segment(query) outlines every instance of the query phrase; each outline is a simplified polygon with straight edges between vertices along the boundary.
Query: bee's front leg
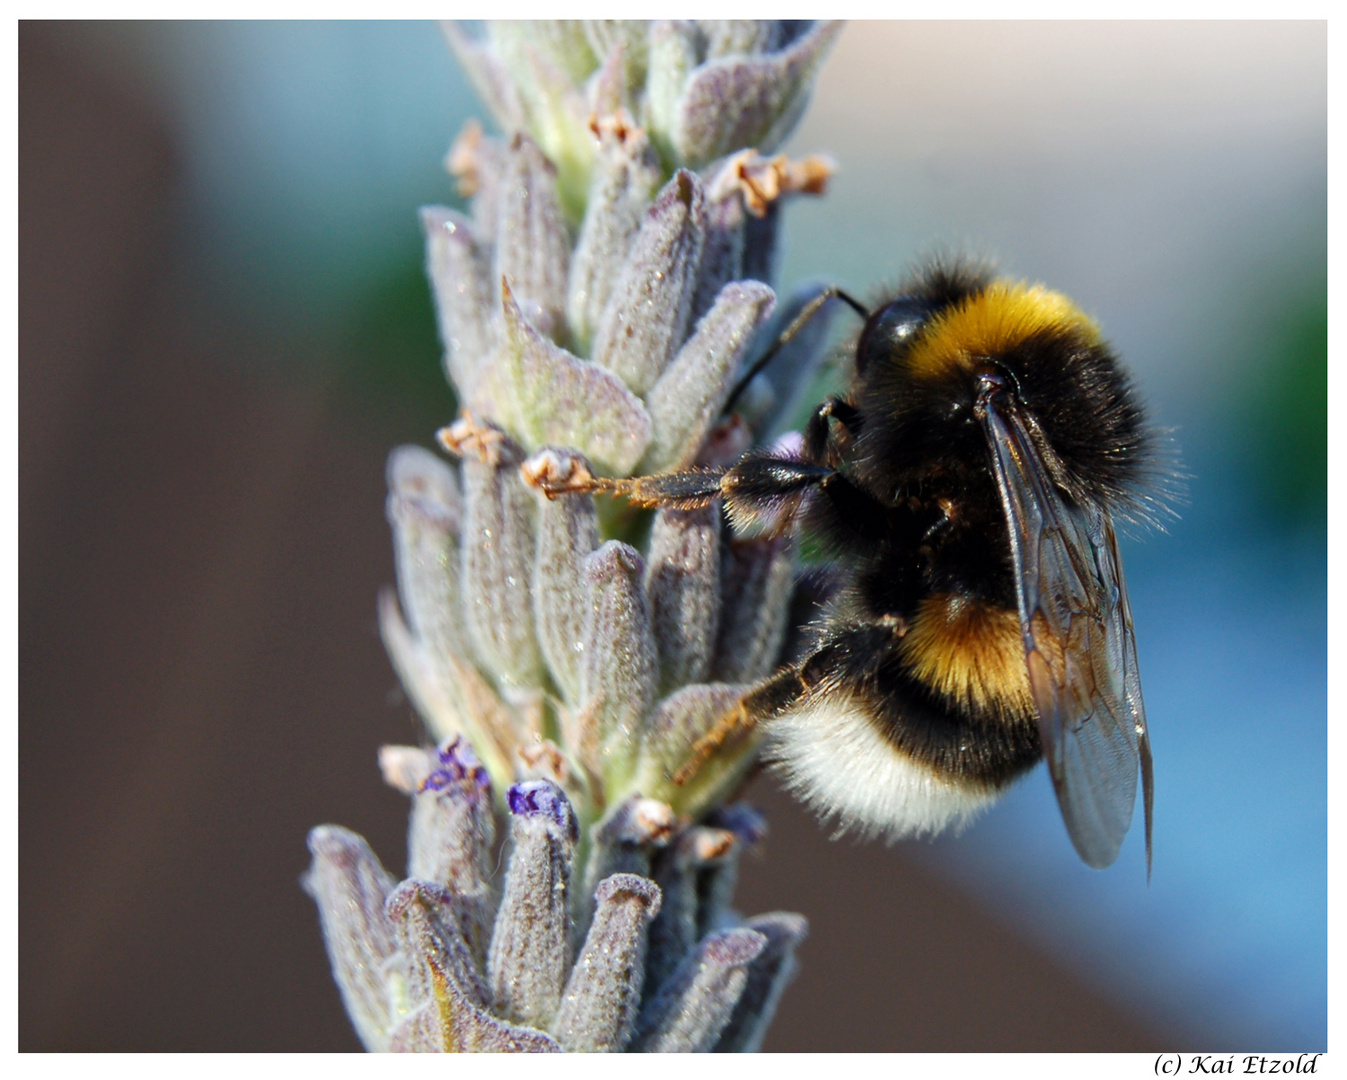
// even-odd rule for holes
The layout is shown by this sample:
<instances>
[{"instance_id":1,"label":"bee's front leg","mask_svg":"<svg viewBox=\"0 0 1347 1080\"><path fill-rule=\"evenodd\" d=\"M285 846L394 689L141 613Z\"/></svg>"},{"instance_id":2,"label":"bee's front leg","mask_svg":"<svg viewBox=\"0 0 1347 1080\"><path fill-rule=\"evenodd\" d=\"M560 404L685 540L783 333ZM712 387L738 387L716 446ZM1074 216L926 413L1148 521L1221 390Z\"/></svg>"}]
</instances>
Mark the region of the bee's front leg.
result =
<instances>
[{"instance_id":1,"label":"bee's front leg","mask_svg":"<svg viewBox=\"0 0 1347 1080\"><path fill-rule=\"evenodd\" d=\"M520 468L525 482L541 491L550 499L568 495L600 492L628 497L635 505L643 507L668 507L687 510L703 508L722 493L721 484L727 469L703 469L630 478L608 478L594 475L583 458L575 454L544 450L531 456Z\"/></svg>"},{"instance_id":2,"label":"bee's front leg","mask_svg":"<svg viewBox=\"0 0 1347 1080\"><path fill-rule=\"evenodd\" d=\"M835 474L831 468L771 455L760 451L750 452L730 469L709 468L631 478L596 477L580 457L544 450L530 458L521 468L525 480L552 499L562 495L600 492L628 497L637 506L690 510L707 506L717 497L723 497L730 519L738 531L758 535L785 533L792 525L803 495Z\"/></svg>"},{"instance_id":3,"label":"bee's front leg","mask_svg":"<svg viewBox=\"0 0 1347 1080\"><path fill-rule=\"evenodd\" d=\"M806 425L803 440L803 456L806 461L836 465L840 461L847 444L862 432L863 423L860 411L840 397L831 396L816 408ZM844 435L833 439L830 420L838 421Z\"/></svg>"}]
</instances>

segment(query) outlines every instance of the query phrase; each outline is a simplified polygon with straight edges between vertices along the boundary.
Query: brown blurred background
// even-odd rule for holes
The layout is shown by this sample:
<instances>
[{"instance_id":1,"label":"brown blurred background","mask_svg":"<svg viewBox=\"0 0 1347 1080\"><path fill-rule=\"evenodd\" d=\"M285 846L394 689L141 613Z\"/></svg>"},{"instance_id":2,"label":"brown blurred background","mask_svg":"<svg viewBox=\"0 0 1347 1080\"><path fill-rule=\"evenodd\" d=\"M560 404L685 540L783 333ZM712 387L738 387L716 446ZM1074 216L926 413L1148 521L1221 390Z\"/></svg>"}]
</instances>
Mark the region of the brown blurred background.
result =
<instances>
[{"instance_id":1,"label":"brown blurred background","mask_svg":"<svg viewBox=\"0 0 1347 1080\"><path fill-rule=\"evenodd\" d=\"M447 405L424 309L399 322L395 302L327 333L241 301L199 265L178 120L149 83L90 60L89 34L77 26L20 25L20 1050L355 1050L357 1046L330 978L312 903L299 889L308 828L332 820L361 831L391 868L401 868L406 800L381 785L374 758L380 743L417 739L417 726L378 641L373 600L394 571L383 512L385 455L397 442L425 441ZM1213 1029L1135 1015L1024 938L907 849L836 842L767 782L754 791L773 828L762 854L746 861L738 900L745 911L796 908L812 921L799 980L786 994L767 1050L1136 1050L1204 1042ZM348 360L353 351L381 349L380 326L408 336L425 394L383 394ZM421 272L414 243L401 250L394 274L411 281Z\"/></svg>"}]
</instances>

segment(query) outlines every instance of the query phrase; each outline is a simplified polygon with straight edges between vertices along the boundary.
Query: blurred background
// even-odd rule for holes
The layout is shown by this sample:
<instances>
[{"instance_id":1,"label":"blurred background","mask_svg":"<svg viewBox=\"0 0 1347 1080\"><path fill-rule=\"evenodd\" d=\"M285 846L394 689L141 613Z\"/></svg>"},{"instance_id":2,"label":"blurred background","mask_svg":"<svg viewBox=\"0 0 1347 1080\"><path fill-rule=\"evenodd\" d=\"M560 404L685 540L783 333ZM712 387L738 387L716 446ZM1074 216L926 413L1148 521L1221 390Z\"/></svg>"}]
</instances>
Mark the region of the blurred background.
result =
<instances>
[{"instance_id":1,"label":"blurred background","mask_svg":"<svg viewBox=\"0 0 1347 1080\"><path fill-rule=\"evenodd\" d=\"M332 984L312 904L299 888L308 827L329 820L362 831L390 867L401 867L406 801L378 780L376 747L416 739L416 724L377 639L374 594L394 574L383 511L385 455L398 442L429 443L454 401L441 378L415 208L457 200L440 160L463 121L480 112L435 27L427 24L20 24L20 186L20 1050L329 1050L357 1048ZM1326 1049L1326 28L1324 23L979 23L854 24L843 34L788 151L832 153L840 169L827 198L791 204L779 287L821 277L870 295L922 253L951 246L997 257L1006 271L1061 287L1100 321L1181 452L1188 495L1169 531L1127 538L1124 551L1156 758L1155 874L1148 888L1139 826L1112 870L1091 872L1074 856L1041 769L962 836L893 847L833 840L766 780L753 790L774 831L742 871L741 908L802 910L813 925L767 1050L1140 1050L1160 1047L1306 1051Z\"/></svg>"}]
</instances>

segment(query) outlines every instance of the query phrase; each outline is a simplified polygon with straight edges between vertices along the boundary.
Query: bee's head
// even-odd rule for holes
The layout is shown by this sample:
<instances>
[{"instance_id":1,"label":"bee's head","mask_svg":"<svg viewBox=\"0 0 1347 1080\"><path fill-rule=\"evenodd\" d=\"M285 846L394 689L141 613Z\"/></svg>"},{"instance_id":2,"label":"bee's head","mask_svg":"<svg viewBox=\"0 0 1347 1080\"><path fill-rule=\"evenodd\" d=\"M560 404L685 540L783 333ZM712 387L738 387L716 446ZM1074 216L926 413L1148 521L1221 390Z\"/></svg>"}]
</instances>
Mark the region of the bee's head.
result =
<instances>
[{"instance_id":1,"label":"bee's head","mask_svg":"<svg viewBox=\"0 0 1347 1080\"><path fill-rule=\"evenodd\" d=\"M874 367L899 362L917 338L937 309L930 301L918 296L901 296L878 307L868 318L858 340L855 359L857 376L862 378Z\"/></svg>"}]
</instances>

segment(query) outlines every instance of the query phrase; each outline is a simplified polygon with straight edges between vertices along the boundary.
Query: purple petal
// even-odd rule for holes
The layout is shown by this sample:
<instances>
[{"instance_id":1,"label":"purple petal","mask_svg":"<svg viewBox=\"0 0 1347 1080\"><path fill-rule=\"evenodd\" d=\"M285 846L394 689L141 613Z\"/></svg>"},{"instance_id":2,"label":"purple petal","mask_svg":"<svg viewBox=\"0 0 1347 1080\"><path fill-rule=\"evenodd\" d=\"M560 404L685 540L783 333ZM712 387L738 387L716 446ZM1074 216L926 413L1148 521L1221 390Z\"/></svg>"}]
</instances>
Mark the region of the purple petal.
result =
<instances>
[{"instance_id":1,"label":"purple petal","mask_svg":"<svg viewBox=\"0 0 1347 1080\"><path fill-rule=\"evenodd\" d=\"M408 873L411 878L434 882L454 893L461 924L479 963L484 961L495 900L490 883L494 860L495 821L491 801L491 785L486 771L464 738L458 737L434 754L430 770L414 799L408 838Z\"/></svg>"},{"instance_id":2,"label":"purple petal","mask_svg":"<svg viewBox=\"0 0 1347 1080\"><path fill-rule=\"evenodd\" d=\"M512 814L530 818L543 818L552 824L563 839L572 844L578 841L578 823L569 801L559 787L550 781L538 780L511 785L507 793L507 806Z\"/></svg>"}]
</instances>

